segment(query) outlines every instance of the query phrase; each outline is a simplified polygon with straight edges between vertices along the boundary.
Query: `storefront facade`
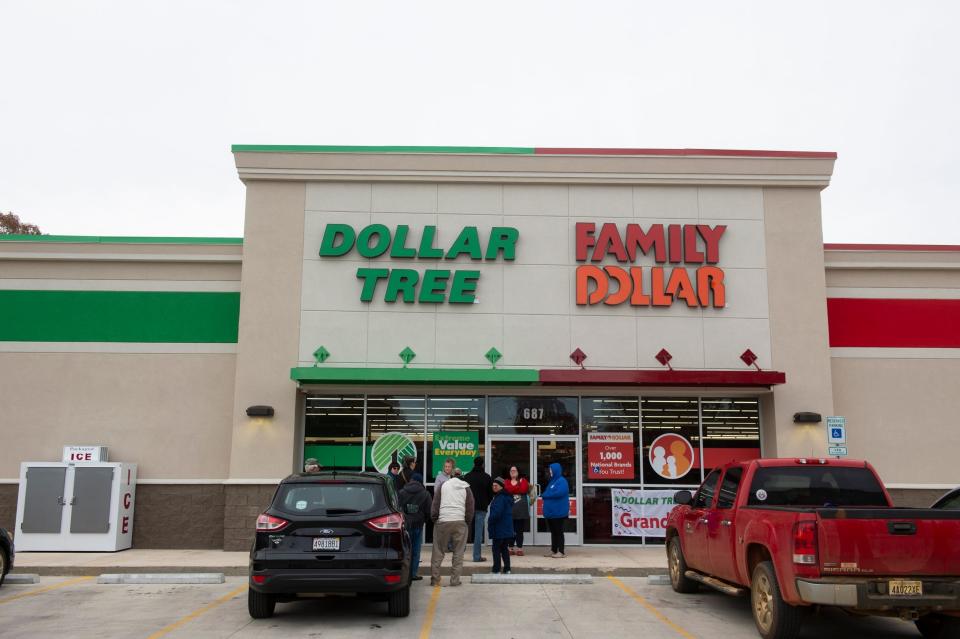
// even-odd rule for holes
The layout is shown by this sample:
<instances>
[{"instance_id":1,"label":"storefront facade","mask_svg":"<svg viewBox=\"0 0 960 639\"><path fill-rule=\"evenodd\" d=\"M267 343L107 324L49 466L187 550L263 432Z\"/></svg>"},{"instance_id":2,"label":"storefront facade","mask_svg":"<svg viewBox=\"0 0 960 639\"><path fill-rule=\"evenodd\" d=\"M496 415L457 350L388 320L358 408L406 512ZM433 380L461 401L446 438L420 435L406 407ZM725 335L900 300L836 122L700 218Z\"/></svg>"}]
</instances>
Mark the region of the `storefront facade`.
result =
<instances>
[{"instance_id":1,"label":"storefront facade","mask_svg":"<svg viewBox=\"0 0 960 639\"><path fill-rule=\"evenodd\" d=\"M822 242L819 193L829 183L835 157L828 153L644 150L292 147L234 147L235 159L247 192L244 240L111 238L2 242L0 295L17 320L0 332L0 375L11 394L13 427L28 434L0 452L0 474L12 479L20 461L47 459L66 443L109 445L113 458L140 464L134 543L142 547L246 547L254 519L280 478L301 467L304 457L317 457L326 468L377 470L411 452L430 483L447 455L468 469L477 455L494 476L514 465L542 488L548 464L559 461L571 483L570 544L657 544L662 500L678 487L695 487L709 468L734 458L826 455L824 424L797 424L795 414L847 415L855 457L888 459L868 434L876 419L857 363L908 360L958 367L948 334L921 353L898 346L831 347L856 312L828 316L828 298L884 292L862 284L880 268L901 278L915 296L935 277L940 298L958 300L957 252L882 250L886 267L854 248L837 249L833 266ZM952 481L947 471L919 468L897 485L934 492ZM954 401L938 395L931 404L930 425L955 408ZM54 307L86 319L82 322L35 321ZM9 509L9 478L0 491L0 517ZM534 524L528 542L541 543L545 526ZM891 364L884 383L903 386ZM896 463L879 469L896 483ZM257 416L253 406L269 406L273 415Z\"/></svg>"}]
</instances>

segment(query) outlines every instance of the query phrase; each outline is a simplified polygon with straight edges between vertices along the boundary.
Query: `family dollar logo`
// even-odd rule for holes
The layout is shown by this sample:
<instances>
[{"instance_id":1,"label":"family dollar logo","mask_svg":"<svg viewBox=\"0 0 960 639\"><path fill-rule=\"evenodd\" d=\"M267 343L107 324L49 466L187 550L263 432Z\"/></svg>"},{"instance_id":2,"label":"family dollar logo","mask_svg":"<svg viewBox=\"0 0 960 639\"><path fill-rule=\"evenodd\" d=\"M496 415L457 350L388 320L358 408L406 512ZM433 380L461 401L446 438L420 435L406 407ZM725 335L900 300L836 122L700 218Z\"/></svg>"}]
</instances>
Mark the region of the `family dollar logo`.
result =
<instances>
[{"instance_id":1,"label":"family dollar logo","mask_svg":"<svg viewBox=\"0 0 960 639\"><path fill-rule=\"evenodd\" d=\"M577 267L575 275L576 304L581 305L619 305L669 307L680 299L690 308L723 308L725 304L724 270L716 266L720 258L720 241L727 227L723 225L687 224L653 224L645 229L638 224L627 224L623 235L615 223L603 223L598 233L594 223L580 222L575 225L576 261L599 263L610 257L625 266L585 264ZM637 258L650 255L658 266L635 266Z\"/></svg>"},{"instance_id":2,"label":"family dollar logo","mask_svg":"<svg viewBox=\"0 0 960 639\"><path fill-rule=\"evenodd\" d=\"M671 433L659 436L650 445L648 456L649 462L653 470L660 476L666 479L678 479L684 477L693 468L695 459L695 450L690 441L679 435Z\"/></svg>"},{"instance_id":3,"label":"family dollar logo","mask_svg":"<svg viewBox=\"0 0 960 639\"><path fill-rule=\"evenodd\" d=\"M371 460L377 472L386 474L391 463L395 461L402 464L403 458L408 456L417 457L416 447L413 441L406 435L399 433L387 433L376 440L371 449Z\"/></svg>"}]
</instances>

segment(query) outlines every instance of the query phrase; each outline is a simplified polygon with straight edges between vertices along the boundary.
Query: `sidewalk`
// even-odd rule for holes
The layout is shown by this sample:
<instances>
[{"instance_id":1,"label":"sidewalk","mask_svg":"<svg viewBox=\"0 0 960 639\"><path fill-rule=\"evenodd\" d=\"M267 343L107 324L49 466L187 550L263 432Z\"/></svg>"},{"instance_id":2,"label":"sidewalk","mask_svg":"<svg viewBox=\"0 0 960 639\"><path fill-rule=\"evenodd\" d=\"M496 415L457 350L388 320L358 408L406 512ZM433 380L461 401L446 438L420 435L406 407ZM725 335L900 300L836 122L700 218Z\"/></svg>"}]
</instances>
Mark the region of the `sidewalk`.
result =
<instances>
[{"instance_id":1,"label":"sidewalk","mask_svg":"<svg viewBox=\"0 0 960 639\"><path fill-rule=\"evenodd\" d=\"M41 575L76 576L98 576L104 573L213 572L221 572L228 576L242 576L247 574L249 553L245 552L227 552L216 550L152 550L133 549L114 553L17 552L14 573L33 573ZM665 551L659 547L635 548L612 548L568 547L567 558L553 559L542 556L549 550L544 547L527 547L525 557L511 557L513 573L566 573L579 572L597 575L638 576L667 573ZM491 571L491 552L489 546L484 549L488 562L472 563L469 546L465 554L464 575ZM429 572L431 545L426 545L422 548L420 574ZM445 557L443 575L449 574L451 557Z\"/></svg>"}]
</instances>

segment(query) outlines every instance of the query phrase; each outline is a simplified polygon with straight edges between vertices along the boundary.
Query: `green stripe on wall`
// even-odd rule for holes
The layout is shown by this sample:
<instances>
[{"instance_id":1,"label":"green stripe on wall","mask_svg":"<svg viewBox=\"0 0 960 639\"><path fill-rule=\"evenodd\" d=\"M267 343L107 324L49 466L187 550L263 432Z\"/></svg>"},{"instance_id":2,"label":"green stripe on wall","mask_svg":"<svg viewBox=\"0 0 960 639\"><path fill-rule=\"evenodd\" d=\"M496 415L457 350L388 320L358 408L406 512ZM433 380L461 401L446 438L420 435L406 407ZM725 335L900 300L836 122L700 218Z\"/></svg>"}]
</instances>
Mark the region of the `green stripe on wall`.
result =
<instances>
[{"instance_id":1,"label":"green stripe on wall","mask_svg":"<svg viewBox=\"0 0 960 639\"><path fill-rule=\"evenodd\" d=\"M186 244L209 245L242 245L244 238L228 237L162 237L140 236L92 236L70 235L38 235L0 234L0 241L17 241L40 242L67 243L129 244Z\"/></svg>"},{"instance_id":2,"label":"green stripe on wall","mask_svg":"<svg viewBox=\"0 0 960 639\"><path fill-rule=\"evenodd\" d=\"M337 145L262 145L236 144L231 147L232 152L277 152L300 153L418 153L447 154L499 154L532 155L536 152L534 147L487 147L465 146L359 146Z\"/></svg>"},{"instance_id":3,"label":"green stripe on wall","mask_svg":"<svg viewBox=\"0 0 960 639\"><path fill-rule=\"evenodd\" d=\"M539 369L465 369L443 368L381 368L325 367L316 366L291 368L291 379L302 384L315 383L416 383L439 384L449 383L498 384L536 384L539 380Z\"/></svg>"},{"instance_id":4,"label":"green stripe on wall","mask_svg":"<svg viewBox=\"0 0 960 639\"><path fill-rule=\"evenodd\" d=\"M240 293L235 292L165 292L0 290L0 341L73 342L232 343L237 343Z\"/></svg>"}]
</instances>

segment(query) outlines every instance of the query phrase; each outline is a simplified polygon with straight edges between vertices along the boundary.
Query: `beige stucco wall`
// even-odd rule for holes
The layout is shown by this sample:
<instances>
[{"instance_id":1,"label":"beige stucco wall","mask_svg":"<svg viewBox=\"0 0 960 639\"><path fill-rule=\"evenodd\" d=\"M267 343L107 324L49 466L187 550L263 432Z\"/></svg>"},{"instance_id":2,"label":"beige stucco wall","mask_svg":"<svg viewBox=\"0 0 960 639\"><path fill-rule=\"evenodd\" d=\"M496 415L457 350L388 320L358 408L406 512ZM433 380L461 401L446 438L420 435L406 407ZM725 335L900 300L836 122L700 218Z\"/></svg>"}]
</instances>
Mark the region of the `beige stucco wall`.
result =
<instances>
[{"instance_id":1,"label":"beige stucco wall","mask_svg":"<svg viewBox=\"0 0 960 639\"><path fill-rule=\"evenodd\" d=\"M17 478L21 461L60 461L63 445L108 445L111 460L138 463L139 479L222 479L227 477L235 358L234 354L34 353L0 353L0 402L4 413L2 419L3 442L0 446L0 479Z\"/></svg>"},{"instance_id":2,"label":"beige stucco wall","mask_svg":"<svg viewBox=\"0 0 960 639\"><path fill-rule=\"evenodd\" d=\"M230 459L230 477L237 480L278 478L288 475L294 466L296 417L296 386L290 379L290 369L297 360L300 308L300 294L305 192L304 183L256 181L247 183L244 251L236 374ZM247 417L245 411L250 405L269 405L275 408L275 417L268 419Z\"/></svg>"},{"instance_id":3,"label":"beige stucco wall","mask_svg":"<svg viewBox=\"0 0 960 639\"><path fill-rule=\"evenodd\" d=\"M794 425L792 415L801 411L818 412L824 417L834 414L829 349L819 190L813 189L765 188L763 194L770 314L771 347L774 367L786 373L787 383L774 389L772 409L776 432L776 446L764 448L767 455L790 456L823 455L826 451L825 424Z\"/></svg>"}]
</instances>

